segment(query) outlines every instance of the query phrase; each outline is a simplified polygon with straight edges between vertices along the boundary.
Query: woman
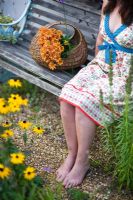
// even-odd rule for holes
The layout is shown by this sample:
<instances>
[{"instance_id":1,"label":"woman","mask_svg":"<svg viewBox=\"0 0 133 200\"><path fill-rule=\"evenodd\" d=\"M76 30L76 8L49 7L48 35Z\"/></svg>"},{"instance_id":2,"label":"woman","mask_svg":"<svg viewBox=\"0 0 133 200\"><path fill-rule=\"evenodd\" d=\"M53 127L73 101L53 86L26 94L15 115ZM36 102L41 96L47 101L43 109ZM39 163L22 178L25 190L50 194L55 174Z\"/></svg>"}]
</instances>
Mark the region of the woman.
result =
<instances>
[{"instance_id":1,"label":"woman","mask_svg":"<svg viewBox=\"0 0 133 200\"><path fill-rule=\"evenodd\" d=\"M133 54L133 0L124 1L126 0L104 0L103 3L101 22L100 29L96 44L96 56L92 62L88 64L85 68L81 69L79 73L64 86L61 93L60 98L61 116L68 148L68 155L63 164L57 171L57 180L62 181L64 186L68 188L81 184L89 168L89 164L88 157L90 146L95 135L97 125L104 126L112 121L114 114L117 118L121 113L123 109L123 103L125 92L125 86L131 64L131 58ZM112 55L111 57L113 69L113 82L112 91L110 88L109 79L110 59L110 55ZM110 94L111 90L113 95L113 102L115 110L112 115L110 107ZM104 105L101 110L100 99L100 91L102 90Z\"/></svg>"}]
</instances>

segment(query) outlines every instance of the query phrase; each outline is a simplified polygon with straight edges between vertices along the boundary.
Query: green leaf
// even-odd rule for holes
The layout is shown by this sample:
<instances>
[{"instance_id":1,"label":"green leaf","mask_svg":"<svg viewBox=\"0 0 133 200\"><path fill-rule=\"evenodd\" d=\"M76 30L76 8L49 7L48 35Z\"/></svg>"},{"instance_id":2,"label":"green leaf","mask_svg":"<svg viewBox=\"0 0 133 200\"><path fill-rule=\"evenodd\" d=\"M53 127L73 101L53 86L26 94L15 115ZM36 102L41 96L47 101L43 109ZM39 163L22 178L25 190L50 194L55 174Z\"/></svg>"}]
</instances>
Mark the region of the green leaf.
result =
<instances>
[{"instance_id":1,"label":"green leaf","mask_svg":"<svg viewBox=\"0 0 133 200\"><path fill-rule=\"evenodd\" d=\"M23 135L23 140L25 145L26 145L28 138L26 131Z\"/></svg>"},{"instance_id":2,"label":"green leaf","mask_svg":"<svg viewBox=\"0 0 133 200\"><path fill-rule=\"evenodd\" d=\"M68 194L70 198L70 200L88 200L89 198L89 194L85 192L83 192L78 189L72 189L74 188L68 190Z\"/></svg>"}]
</instances>

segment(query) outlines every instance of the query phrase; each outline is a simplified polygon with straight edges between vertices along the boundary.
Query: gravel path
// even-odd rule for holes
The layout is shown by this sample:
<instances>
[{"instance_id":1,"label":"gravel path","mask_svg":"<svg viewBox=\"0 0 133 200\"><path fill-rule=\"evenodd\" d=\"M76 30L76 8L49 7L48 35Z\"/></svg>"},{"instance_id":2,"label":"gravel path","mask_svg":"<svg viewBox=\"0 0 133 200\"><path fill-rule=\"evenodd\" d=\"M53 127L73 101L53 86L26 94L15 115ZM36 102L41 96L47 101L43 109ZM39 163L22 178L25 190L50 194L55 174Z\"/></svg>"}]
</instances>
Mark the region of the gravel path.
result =
<instances>
[{"instance_id":1,"label":"gravel path","mask_svg":"<svg viewBox=\"0 0 133 200\"><path fill-rule=\"evenodd\" d=\"M16 127L15 134L15 140L18 145L22 150L26 152L28 156L27 163L37 168L39 174L44 178L44 182L48 183L52 187L56 184L55 175L55 171L63 161L67 154L66 142L64 137L63 130L60 117L59 108L59 103L57 97L41 90L39 90L40 93L38 99L38 103L32 107L28 109L24 109L21 115L16 116L18 120L22 119L26 119L31 121L35 124L40 125L45 129L45 133L42 135L37 135L31 131L28 131L28 139L27 144L25 147L22 140L22 133ZM79 188L83 191L88 191L91 195L93 200L107 200L105 199L114 200L131 200L132 196L130 194L126 194L123 190L119 195L114 186L111 185L112 178L109 172L105 172L107 159L101 150L99 139L99 135L98 133L92 146L90 158L91 160L91 171L87 175L83 183ZM64 189L64 196L63 200L68 198Z\"/></svg>"}]
</instances>

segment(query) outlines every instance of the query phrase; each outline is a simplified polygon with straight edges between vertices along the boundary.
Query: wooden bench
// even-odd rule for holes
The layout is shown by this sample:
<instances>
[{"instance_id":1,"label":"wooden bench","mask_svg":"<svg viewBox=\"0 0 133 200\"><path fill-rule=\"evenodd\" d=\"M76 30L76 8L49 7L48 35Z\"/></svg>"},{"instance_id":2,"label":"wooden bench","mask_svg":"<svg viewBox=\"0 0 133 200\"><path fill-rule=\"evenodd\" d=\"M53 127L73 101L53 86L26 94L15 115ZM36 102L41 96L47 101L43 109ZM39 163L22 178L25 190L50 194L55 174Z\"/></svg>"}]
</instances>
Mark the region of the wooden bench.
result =
<instances>
[{"instance_id":1,"label":"wooden bench","mask_svg":"<svg viewBox=\"0 0 133 200\"><path fill-rule=\"evenodd\" d=\"M18 44L12 45L6 42L0 42L0 67L12 72L18 76L25 79L34 84L58 96L59 96L62 86L68 81L78 72L80 68L73 70L65 70L51 71L40 66L32 59L29 50L29 45L32 38L36 32L39 27L48 23L56 21L64 21L64 13L62 4L57 1L59 0L33 0L31 7L28 14L25 28L19 39ZM66 0L64 1L66 17L68 23L72 23L80 29L84 35L88 43L88 59L86 63L93 59L94 55L95 42L98 30L100 18L100 12L98 9L98 5L95 1L89 0Z\"/></svg>"}]
</instances>

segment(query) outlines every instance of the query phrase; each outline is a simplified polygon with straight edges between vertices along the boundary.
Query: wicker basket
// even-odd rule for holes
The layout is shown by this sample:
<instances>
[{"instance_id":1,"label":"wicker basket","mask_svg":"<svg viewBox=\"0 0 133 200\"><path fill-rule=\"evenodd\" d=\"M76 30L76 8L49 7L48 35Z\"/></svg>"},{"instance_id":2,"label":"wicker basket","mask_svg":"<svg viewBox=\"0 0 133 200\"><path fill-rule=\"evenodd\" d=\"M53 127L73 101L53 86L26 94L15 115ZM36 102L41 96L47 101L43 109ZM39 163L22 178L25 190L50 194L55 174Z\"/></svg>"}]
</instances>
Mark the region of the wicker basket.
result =
<instances>
[{"instance_id":1,"label":"wicker basket","mask_svg":"<svg viewBox=\"0 0 133 200\"><path fill-rule=\"evenodd\" d=\"M88 51L87 46L87 44L81 31L72 25L70 24L66 24L74 29L74 33L72 37L71 38L71 42L74 46L74 47L69 53L69 54L67 58L63 58L63 63L61 66L57 66L56 69L65 69L76 68L80 66L85 63L85 62L87 58ZM47 68L49 68L47 64L42 60L40 52L40 48L41 48L37 41L38 41L38 31L37 33L33 38L31 42L30 48L30 52L34 60L41 65ZM56 22L46 25L45 27L49 28L53 28L56 25L67 25L63 22Z\"/></svg>"}]
</instances>

